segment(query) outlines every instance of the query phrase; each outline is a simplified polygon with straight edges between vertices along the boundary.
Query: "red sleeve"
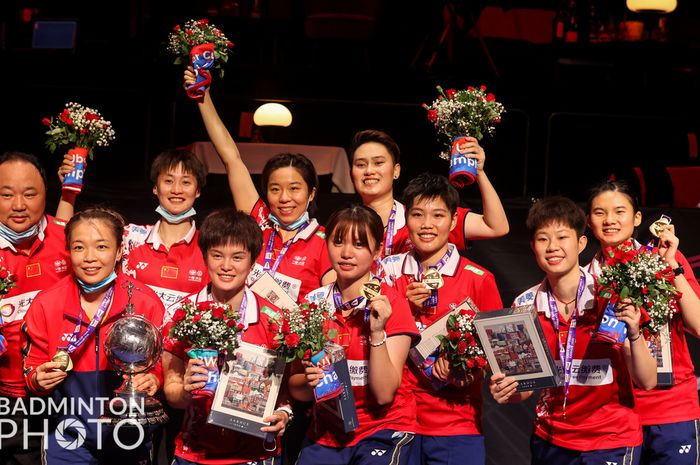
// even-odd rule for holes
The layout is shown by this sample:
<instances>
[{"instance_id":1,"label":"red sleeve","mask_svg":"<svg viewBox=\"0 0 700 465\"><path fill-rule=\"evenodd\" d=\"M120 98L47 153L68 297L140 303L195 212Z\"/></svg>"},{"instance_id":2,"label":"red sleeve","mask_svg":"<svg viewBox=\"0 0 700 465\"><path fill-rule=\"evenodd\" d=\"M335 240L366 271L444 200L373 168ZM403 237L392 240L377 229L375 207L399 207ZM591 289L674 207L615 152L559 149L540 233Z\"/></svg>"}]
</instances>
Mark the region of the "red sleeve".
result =
<instances>
[{"instance_id":1,"label":"red sleeve","mask_svg":"<svg viewBox=\"0 0 700 465\"><path fill-rule=\"evenodd\" d=\"M678 251L676 258L680 266L682 266L684 270L684 276L698 297L700 298L700 285L698 281L693 272L692 266L690 264L683 254Z\"/></svg>"},{"instance_id":2,"label":"red sleeve","mask_svg":"<svg viewBox=\"0 0 700 465\"><path fill-rule=\"evenodd\" d=\"M263 226L267 225L267 219L270 212L269 209L261 197L260 197L253 207L249 215L255 219L259 226L263 227Z\"/></svg>"},{"instance_id":3,"label":"red sleeve","mask_svg":"<svg viewBox=\"0 0 700 465\"><path fill-rule=\"evenodd\" d=\"M52 391L43 391L33 384L32 379L37 367L50 360L47 350L49 345L48 330L45 314L46 310L42 303L42 299L35 299L26 313L22 327L22 339L24 359L23 364L23 371L25 378L25 382L30 391L36 394L43 395L48 395Z\"/></svg>"},{"instance_id":4,"label":"red sleeve","mask_svg":"<svg viewBox=\"0 0 700 465\"><path fill-rule=\"evenodd\" d=\"M480 311L486 311L495 310L503 308L502 302L496 283L495 278L492 273L486 272L482 279L475 282L475 288L473 294L473 300Z\"/></svg>"},{"instance_id":5,"label":"red sleeve","mask_svg":"<svg viewBox=\"0 0 700 465\"><path fill-rule=\"evenodd\" d=\"M408 335L414 338L419 336L415 321L412 314L406 298L401 296L396 288L391 287L383 283L381 289L381 293L387 297L391 305L391 315L386 324L385 330L388 336L397 335Z\"/></svg>"},{"instance_id":6,"label":"red sleeve","mask_svg":"<svg viewBox=\"0 0 700 465\"><path fill-rule=\"evenodd\" d=\"M467 242L466 237L466 217L470 210L469 208L457 207L457 220L455 228L450 232L449 238L449 242L454 244L458 250L465 250Z\"/></svg>"}]
</instances>

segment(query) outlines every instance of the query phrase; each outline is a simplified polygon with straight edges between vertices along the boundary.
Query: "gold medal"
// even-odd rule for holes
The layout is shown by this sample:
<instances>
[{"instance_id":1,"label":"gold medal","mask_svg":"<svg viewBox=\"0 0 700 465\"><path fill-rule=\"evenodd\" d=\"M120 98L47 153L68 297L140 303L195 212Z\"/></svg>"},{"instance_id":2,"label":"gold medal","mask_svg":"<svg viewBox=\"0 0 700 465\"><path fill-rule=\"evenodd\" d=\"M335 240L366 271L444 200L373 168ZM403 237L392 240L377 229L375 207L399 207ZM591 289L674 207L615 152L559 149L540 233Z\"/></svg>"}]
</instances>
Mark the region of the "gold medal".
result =
<instances>
[{"instance_id":1,"label":"gold medal","mask_svg":"<svg viewBox=\"0 0 700 465\"><path fill-rule=\"evenodd\" d=\"M51 361L60 363L62 365L57 368L63 371L69 371L73 369L73 363L71 358L69 354L66 350L61 349L56 352Z\"/></svg>"},{"instance_id":2,"label":"gold medal","mask_svg":"<svg viewBox=\"0 0 700 465\"><path fill-rule=\"evenodd\" d=\"M424 273L421 281L426 284L427 287L431 289L436 290L440 288L444 285L444 281L442 276L438 270L433 268Z\"/></svg>"},{"instance_id":3,"label":"gold medal","mask_svg":"<svg viewBox=\"0 0 700 465\"><path fill-rule=\"evenodd\" d=\"M664 226L671 224L670 218L662 214L662 217L650 225L649 229L652 235L658 238L660 233L660 229Z\"/></svg>"},{"instance_id":4,"label":"gold medal","mask_svg":"<svg viewBox=\"0 0 700 465\"><path fill-rule=\"evenodd\" d=\"M362 284L360 292L367 300L371 300L373 298L381 294L381 282L376 278Z\"/></svg>"}]
</instances>

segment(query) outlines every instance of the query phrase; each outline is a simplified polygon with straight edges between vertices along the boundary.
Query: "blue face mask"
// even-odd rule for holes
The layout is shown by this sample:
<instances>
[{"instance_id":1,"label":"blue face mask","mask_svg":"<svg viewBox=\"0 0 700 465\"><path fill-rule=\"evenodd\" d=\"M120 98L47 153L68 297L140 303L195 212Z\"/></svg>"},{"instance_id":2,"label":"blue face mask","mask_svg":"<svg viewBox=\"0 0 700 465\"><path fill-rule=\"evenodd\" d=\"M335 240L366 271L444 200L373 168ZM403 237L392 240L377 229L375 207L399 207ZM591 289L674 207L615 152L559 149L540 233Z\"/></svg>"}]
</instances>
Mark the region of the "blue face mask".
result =
<instances>
[{"instance_id":1,"label":"blue face mask","mask_svg":"<svg viewBox=\"0 0 700 465\"><path fill-rule=\"evenodd\" d=\"M39 226L40 225L36 224L25 231L20 233L16 232L2 223L0 223L0 236L2 237L12 244L15 245L22 243L37 236L39 233Z\"/></svg>"},{"instance_id":2,"label":"blue face mask","mask_svg":"<svg viewBox=\"0 0 700 465\"><path fill-rule=\"evenodd\" d=\"M171 214L160 205L154 210L164 219L171 224L177 224L181 223L185 221L196 214L195 208L191 208L186 211L176 215Z\"/></svg>"},{"instance_id":3,"label":"blue face mask","mask_svg":"<svg viewBox=\"0 0 700 465\"><path fill-rule=\"evenodd\" d=\"M88 284L77 278L76 279L83 292L89 294L98 290L109 284L116 279L117 276L114 270L110 275L105 278L97 283L93 284Z\"/></svg>"},{"instance_id":4,"label":"blue face mask","mask_svg":"<svg viewBox=\"0 0 700 465\"><path fill-rule=\"evenodd\" d=\"M287 224L282 223L277 216L272 213L268 214L268 219L274 224L280 228L290 231L295 230L299 228L304 224L309 222L309 216L308 211L305 211L299 218L292 222Z\"/></svg>"}]
</instances>

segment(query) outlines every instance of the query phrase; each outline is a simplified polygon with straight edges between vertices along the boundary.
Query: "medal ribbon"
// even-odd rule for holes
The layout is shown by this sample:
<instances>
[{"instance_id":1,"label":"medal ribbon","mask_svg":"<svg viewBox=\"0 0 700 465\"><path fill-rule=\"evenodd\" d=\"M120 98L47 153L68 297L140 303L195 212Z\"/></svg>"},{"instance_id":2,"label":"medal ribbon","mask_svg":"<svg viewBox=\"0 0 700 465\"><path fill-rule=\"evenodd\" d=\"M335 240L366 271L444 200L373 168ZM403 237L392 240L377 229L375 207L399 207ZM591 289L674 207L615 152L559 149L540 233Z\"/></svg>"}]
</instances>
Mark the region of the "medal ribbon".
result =
<instances>
[{"instance_id":1,"label":"medal ribbon","mask_svg":"<svg viewBox=\"0 0 700 465\"><path fill-rule=\"evenodd\" d=\"M274 243L275 235L278 231L278 227L275 225L275 231L273 231L268 240L266 245L263 266L263 271L269 271L273 277L283 257L287 252L292 243L296 240L298 234L308 226L308 222L305 222L297 229L294 237L284 243L273 265L272 262L272 257L274 249Z\"/></svg>"},{"instance_id":2,"label":"medal ribbon","mask_svg":"<svg viewBox=\"0 0 700 465\"><path fill-rule=\"evenodd\" d=\"M77 338L81 328L82 320L82 307L78 317L78 322L69 341L69 345L64 349L70 354L79 348L94 332L96 328L102 320L111 302L114 292L114 284L107 291L103 299L93 317L86 331L78 338Z\"/></svg>"},{"instance_id":3,"label":"medal ribbon","mask_svg":"<svg viewBox=\"0 0 700 465\"><path fill-rule=\"evenodd\" d=\"M343 302L341 293L337 286L337 282L333 287L333 299L335 307L341 311L346 310L353 310L353 313L363 307L364 311L364 321L367 322L369 318L368 300L362 295L350 300L346 302Z\"/></svg>"},{"instance_id":4,"label":"medal ribbon","mask_svg":"<svg viewBox=\"0 0 700 465\"><path fill-rule=\"evenodd\" d=\"M563 416L566 417L566 407L572 371L573 354L575 345L578 308L578 302L585 288L585 277L582 273L578 286L576 296L576 304L569 323L566 345L562 343L559 333L559 312L557 304L552 294L551 289L547 290L550 316L557 338L560 360L563 364L564 378L564 391Z\"/></svg>"},{"instance_id":5,"label":"medal ribbon","mask_svg":"<svg viewBox=\"0 0 700 465\"><path fill-rule=\"evenodd\" d=\"M451 256L453 251L453 247L449 245L447 251L435 265L429 266L430 269L435 269L439 272L443 266L447 263ZM431 289L431 294L429 298L423 303L423 307L436 308L438 303L438 289ZM418 266L418 274L417 281L421 281L423 274L423 269L422 264L420 260L416 259Z\"/></svg>"},{"instance_id":6,"label":"medal ribbon","mask_svg":"<svg viewBox=\"0 0 700 465\"><path fill-rule=\"evenodd\" d=\"M383 247L381 247L381 253L375 262L374 271L378 274L382 276L385 274L383 269L382 262L383 258L393 254L393 250L392 250L395 231L394 229L395 225L395 219L397 207L395 200L394 202L388 219Z\"/></svg>"}]
</instances>

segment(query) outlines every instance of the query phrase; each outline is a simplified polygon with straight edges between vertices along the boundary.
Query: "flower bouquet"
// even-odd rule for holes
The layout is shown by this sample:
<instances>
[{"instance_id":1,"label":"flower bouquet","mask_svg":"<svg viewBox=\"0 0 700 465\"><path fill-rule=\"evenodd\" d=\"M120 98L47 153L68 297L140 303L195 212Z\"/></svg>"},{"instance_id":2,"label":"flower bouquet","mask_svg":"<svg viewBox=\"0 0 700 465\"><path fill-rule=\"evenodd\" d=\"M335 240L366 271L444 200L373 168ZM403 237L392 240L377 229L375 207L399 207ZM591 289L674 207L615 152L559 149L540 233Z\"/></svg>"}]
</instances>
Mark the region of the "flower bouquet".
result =
<instances>
[{"instance_id":1,"label":"flower bouquet","mask_svg":"<svg viewBox=\"0 0 700 465\"><path fill-rule=\"evenodd\" d=\"M335 321L334 310L326 300L321 300L317 303L303 303L297 307L282 309L281 318L271 325L271 330L276 334L274 338L278 345L276 349L278 356L289 362L299 359L306 360L322 368L327 373L314 390L316 400L321 401L336 397L342 393L342 386L331 365L336 362L335 345L328 342L338 336L338 331L334 328L329 328L331 322Z\"/></svg>"},{"instance_id":2,"label":"flower bouquet","mask_svg":"<svg viewBox=\"0 0 700 465\"><path fill-rule=\"evenodd\" d=\"M477 336L473 321L477 313L471 309L463 309L458 312L450 315L446 322L447 334L437 336L440 341L440 347L442 352L451 364L453 371L457 373L459 378L467 379L473 377L473 373L485 367L487 363L484 351Z\"/></svg>"},{"instance_id":3,"label":"flower bouquet","mask_svg":"<svg viewBox=\"0 0 700 465\"><path fill-rule=\"evenodd\" d=\"M244 325L239 323L240 315L238 311L232 309L230 305L211 301L204 302L197 304L187 301L174 313L172 318L173 324L169 333L170 337L187 343L191 348L187 353L190 358L202 360L209 371L209 375L204 387L191 393L196 396L213 396L219 379L219 356L221 352L233 352L239 345L239 333L243 331Z\"/></svg>"},{"instance_id":4,"label":"flower bouquet","mask_svg":"<svg viewBox=\"0 0 700 465\"><path fill-rule=\"evenodd\" d=\"M110 122L105 120L98 111L70 101L56 118L43 118L42 123L49 128L46 134L48 138L45 144L52 154L60 146L69 147L68 154L72 156L75 167L73 171L64 177L62 189L79 193L82 189L86 156L93 160L93 151L95 147L107 147L110 141L115 140L115 133Z\"/></svg>"},{"instance_id":5,"label":"flower bouquet","mask_svg":"<svg viewBox=\"0 0 700 465\"><path fill-rule=\"evenodd\" d=\"M16 283L14 277L4 266L0 266L0 298L5 295L8 294L11 288L16 287ZM0 331L0 356L6 352L7 348L7 341ZM1 314L0 316L0 326L3 323Z\"/></svg>"},{"instance_id":6,"label":"flower bouquet","mask_svg":"<svg viewBox=\"0 0 700 465\"><path fill-rule=\"evenodd\" d=\"M449 89L445 91L437 85L438 97L431 105L422 104L427 111L428 120L433 123L437 131L439 140L449 150L441 152L440 157L450 161L450 180L456 187L463 187L474 182L477 172L477 160L465 156L465 149L466 137L470 136L480 140L487 134L493 134L495 130L494 124L500 122L501 115L504 111L503 105L495 100L495 95L486 92L486 87L482 86L478 88L469 87L465 90Z\"/></svg>"},{"instance_id":7,"label":"flower bouquet","mask_svg":"<svg viewBox=\"0 0 700 465\"><path fill-rule=\"evenodd\" d=\"M613 304L620 300L629 297L642 312L640 324L645 325L649 332L656 334L663 326L669 322L674 313L678 312L677 301L682 295L674 286L674 273L658 253L658 249L650 249L643 247L637 250L629 239L615 248L609 247L605 249L605 264L597 281L601 297L610 299L598 332L598 337L607 341L620 343L624 342L625 332L615 317Z\"/></svg>"},{"instance_id":8,"label":"flower bouquet","mask_svg":"<svg viewBox=\"0 0 700 465\"><path fill-rule=\"evenodd\" d=\"M170 34L167 49L176 56L175 64L181 64L185 63L192 64L196 77L195 83L187 88L187 93L190 98L195 99L202 98L207 88L211 83L211 75L209 70L213 68L218 70L219 77L223 77L224 72L221 62L227 62L229 50L235 45L225 37L223 33L206 19L188 20L183 26L176 25Z\"/></svg>"}]
</instances>

